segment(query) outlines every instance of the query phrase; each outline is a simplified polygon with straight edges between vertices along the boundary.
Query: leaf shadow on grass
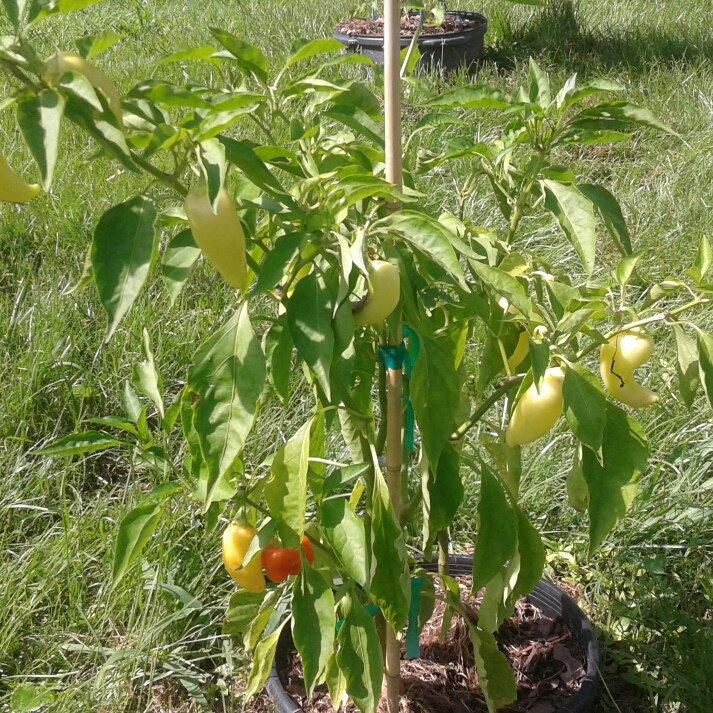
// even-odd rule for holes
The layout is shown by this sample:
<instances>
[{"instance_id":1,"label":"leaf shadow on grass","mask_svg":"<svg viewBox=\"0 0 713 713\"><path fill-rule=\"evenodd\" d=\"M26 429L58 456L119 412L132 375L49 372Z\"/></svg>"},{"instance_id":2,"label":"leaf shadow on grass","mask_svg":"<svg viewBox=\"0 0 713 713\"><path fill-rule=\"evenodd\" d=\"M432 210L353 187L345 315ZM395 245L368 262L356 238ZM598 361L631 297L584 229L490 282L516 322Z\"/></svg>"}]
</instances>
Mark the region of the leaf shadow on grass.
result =
<instances>
[{"instance_id":1,"label":"leaf shadow on grass","mask_svg":"<svg viewBox=\"0 0 713 713\"><path fill-rule=\"evenodd\" d=\"M529 22L521 25L514 25L510 16L494 16L491 21L491 26L497 35L496 45L487 49L485 60L510 70L530 57L545 58L548 63L562 66L571 71L589 72L594 68L600 71L624 66L632 75L646 74L654 66L663 64L694 65L704 61L713 61L713 25L707 24L694 30L682 24L678 27L660 29L649 26L609 26L603 29L591 29L574 0L552 0L548 6L535 14Z\"/></svg>"}]
</instances>

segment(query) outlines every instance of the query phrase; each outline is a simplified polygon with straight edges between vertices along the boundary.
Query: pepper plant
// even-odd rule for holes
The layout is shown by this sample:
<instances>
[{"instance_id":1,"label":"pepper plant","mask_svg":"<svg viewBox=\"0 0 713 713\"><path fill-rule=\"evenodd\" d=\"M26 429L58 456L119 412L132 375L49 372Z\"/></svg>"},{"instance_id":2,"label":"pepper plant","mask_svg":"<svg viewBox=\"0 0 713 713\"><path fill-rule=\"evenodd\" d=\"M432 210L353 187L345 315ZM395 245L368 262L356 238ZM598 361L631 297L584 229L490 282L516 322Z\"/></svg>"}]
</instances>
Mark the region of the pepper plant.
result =
<instances>
[{"instance_id":1,"label":"pepper plant","mask_svg":"<svg viewBox=\"0 0 713 713\"><path fill-rule=\"evenodd\" d=\"M108 316L109 341L151 274L159 271L173 304L203 251L235 289L236 311L201 339L178 394L167 395L145 330L139 360L121 391L123 415L92 419L89 427L34 452L39 456L72 457L116 446L155 475L156 486L118 525L113 574L116 587L138 559L174 499L190 493L211 527L226 527L224 561L239 587L227 606L225 630L254 652L247 695L259 693L268 675L280 635L288 626L301 657L307 693L326 681L335 709L347 695L363 713L377 710L385 665L379 626L405 633L408 655L418 655L418 635L437 598L467 622L483 693L491 711L516 699L515 679L493 636L520 596L532 590L542 574L546 552L520 492L521 461L556 423L571 445L573 466L565 482L572 506L589 512L590 551L596 549L632 502L650 452L644 430L626 404L643 407L634 370L649 358L660 329L674 331L680 397L690 408L699 386L713 400L713 337L678 317L710 300L711 246L701 239L693 265L683 277L650 286L636 269L638 261L619 203L604 185L581 182L573 168L560 164L568 147L627 141L634 130L672 131L645 109L614 98L624 89L608 79L578 83L575 75L555 94L540 67L530 62L529 84L512 97L486 85L468 85L434 97L415 77L405 77L421 116L404 141L404 191L385 181L380 72L365 56L340 54L341 45L331 39L299 40L277 71L258 48L220 28L209 29L215 43L172 54L160 65L209 63L214 83L187 79L181 86L156 76L140 81L117 105L104 75L89 71L85 57L99 55L109 34L79 40L80 58L39 58L32 47L40 21L91 4L85 0L3 0L16 34L0 39L4 111L13 111L47 192L63 150L62 126L69 122L97 142L98 160L113 161L148 179L143 192L99 215L77 291L93 283ZM477 623L467 616L447 567L448 530L462 504L464 473L481 482L471 589L486 588ZM310 401L309 414L263 463L248 462L244 444L258 420L274 403L285 405L296 388ZM404 417L402 486L389 493L383 460L388 428L387 371L406 375L391 417ZM523 217L548 216L579 260L553 266L530 239ZM433 172L451 171L462 179L451 212L435 213L426 195ZM502 225L481 227L469 210L471 195L487 185L503 216ZM0 201L27 202L38 192L1 163ZM612 270L597 270L598 243L605 232L622 255ZM473 139L468 127L487 112L501 128L494 139ZM278 549L291 552L283 573L265 582L261 567ZM347 64L367 65L375 77L374 86L336 75ZM450 129L462 135L435 151L420 147L423 137ZM424 570L418 550L428 559L438 546L441 566L437 575ZM475 394L467 388L466 356L477 363ZM422 541L414 543L413 521L421 522ZM591 368L596 352L605 387ZM192 212L189 189L204 211Z\"/></svg>"}]
</instances>

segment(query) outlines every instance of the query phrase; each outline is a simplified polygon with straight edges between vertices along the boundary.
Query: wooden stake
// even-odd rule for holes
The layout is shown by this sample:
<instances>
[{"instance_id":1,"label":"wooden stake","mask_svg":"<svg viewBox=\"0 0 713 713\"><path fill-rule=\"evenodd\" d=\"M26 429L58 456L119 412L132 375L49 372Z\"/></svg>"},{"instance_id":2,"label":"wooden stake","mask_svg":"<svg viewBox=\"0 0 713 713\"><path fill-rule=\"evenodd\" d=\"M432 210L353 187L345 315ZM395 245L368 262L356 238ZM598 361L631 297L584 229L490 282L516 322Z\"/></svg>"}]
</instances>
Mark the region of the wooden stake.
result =
<instances>
[{"instance_id":1,"label":"wooden stake","mask_svg":"<svg viewBox=\"0 0 713 713\"><path fill-rule=\"evenodd\" d=\"M402 186L401 90L400 69L400 25L401 11L400 0L384 0L384 84L385 106L385 145L386 179L401 190ZM402 386L401 369L388 369L388 408L386 461L387 467L387 481L393 508L398 522L401 508L401 489L400 480L402 461L402 411L401 396ZM388 713L398 713L400 698L400 644L392 627L387 625L386 637L385 670L387 705ZM401 344L401 328L391 335L391 344ZM398 210L401 206L397 203L389 206L391 211Z\"/></svg>"}]
</instances>

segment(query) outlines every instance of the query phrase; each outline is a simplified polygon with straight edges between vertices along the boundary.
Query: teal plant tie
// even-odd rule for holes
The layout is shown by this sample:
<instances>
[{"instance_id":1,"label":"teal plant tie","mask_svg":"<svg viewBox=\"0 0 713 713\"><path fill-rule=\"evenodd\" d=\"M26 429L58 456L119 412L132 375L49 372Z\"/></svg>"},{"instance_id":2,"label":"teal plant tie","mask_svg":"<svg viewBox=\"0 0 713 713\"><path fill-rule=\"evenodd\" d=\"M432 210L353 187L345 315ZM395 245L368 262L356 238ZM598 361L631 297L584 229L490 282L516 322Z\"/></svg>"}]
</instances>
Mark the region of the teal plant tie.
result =
<instances>
[{"instance_id":1,"label":"teal plant tie","mask_svg":"<svg viewBox=\"0 0 713 713\"><path fill-rule=\"evenodd\" d=\"M379 613L380 609L379 607L373 604L369 604L364 607L366 612L369 616L373 618ZM341 619L336 622L335 629L337 633L338 633L344 623L345 619Z\"/></svg>"},{"instance_id":2,"label":"teal plant tie","mask_svg":"<svg viewBox=\"0 0 713 713\"><path fill-rule=\"evenodd\" d=\"M406 655L407 659L413 659L420 658L420 653L418 623L420 609L421 593L424 581L422 578L411 578L411 599L408 617L408 627L405 640Z\"/></svg>"},{"instance_id":3,"label":"teal plant tie","mask_svg":"<svg viewBox=\"0 0 713 713\"><path fill-rule=\"evenodd\" d=\"M376 0L372 0L371 7L371 18L373 21L376 17Z\"/></svg>"},{"instance_id":4,"label":"teal plant tie","mask_svg":"<svg viewBox=\"0 0 713 713\"><path fill-rule=\"evenodd\" d=\"M405 357L408 353L403 343L398 345L379 346L379 358L389 369L396 370L401 370L403 366Z\"/></svg>"}]
</instances>

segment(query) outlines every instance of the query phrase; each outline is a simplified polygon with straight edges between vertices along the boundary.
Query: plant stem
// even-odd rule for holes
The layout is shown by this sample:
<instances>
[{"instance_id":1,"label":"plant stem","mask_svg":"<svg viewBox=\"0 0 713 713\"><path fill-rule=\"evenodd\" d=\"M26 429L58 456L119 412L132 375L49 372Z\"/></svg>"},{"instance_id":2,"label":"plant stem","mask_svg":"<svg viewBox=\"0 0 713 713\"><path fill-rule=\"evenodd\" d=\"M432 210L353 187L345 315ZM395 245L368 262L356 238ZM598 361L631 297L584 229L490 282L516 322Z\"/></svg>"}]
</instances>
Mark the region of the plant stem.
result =
<instances>
[{"instance_id":1,"label":"plant stem","mask_svg":"<svg viewBox=\"0 0 713 713\"><path fill-rule=\"evenodd\" d=\"M483 416L505 393L522 382L525 376L515 376L507 378L506 382L493 392L473 413L470 418L455 431L449 438L450 442L457 441L465 435Z\"/></svg>"},{"instance_id":2,"label":"plant stem","mask_svg":"<svg viewBox=\"0 0 713 713\"><path fill-rule=\"evenodd\" d=\"M448 576L449 574L449 546L450 540L448 530L443 530L438 533L438 547L439 551L438 568L439 575Z\"/></svg>"},{"instance_id":3,"label":"plant stem","mask_svg":"<svg viewBox=\"0 0 713 713\"><path fill-rule=\"evenodd\" d=\"M131 156L132 161L141 168L161 182L170 187L184 197L188 194L188 189L172 175L164 172L154 166L148 161L144 159L136 153L132 151Z\"/></svg>"}]
</instances>

